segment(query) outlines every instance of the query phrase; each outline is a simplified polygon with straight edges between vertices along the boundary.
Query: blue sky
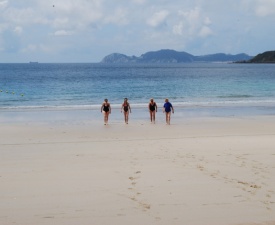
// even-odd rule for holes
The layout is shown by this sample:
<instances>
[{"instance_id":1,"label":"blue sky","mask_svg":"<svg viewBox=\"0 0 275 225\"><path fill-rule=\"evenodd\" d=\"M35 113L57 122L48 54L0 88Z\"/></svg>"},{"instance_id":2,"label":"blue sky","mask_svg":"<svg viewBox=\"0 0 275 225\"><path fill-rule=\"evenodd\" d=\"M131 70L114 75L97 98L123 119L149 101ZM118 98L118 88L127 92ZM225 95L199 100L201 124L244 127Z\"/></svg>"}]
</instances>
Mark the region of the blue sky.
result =
<instances>
[{"instance_id":1,"label":"blue sky","mask_svg":"<svg viewBox=\"0 0 275 225\"><path fill-rule=\"evenodd\" d=\"M203 55L223 52L229 54L246 53L253 56L268 50L275 50L274 44L275 30L275 0L160 0L0 0L0 62L27 62L31 61L48 62L99 62L105 56L112 53L119 53L138 56L146 52L164 49L173 49L179 51L184 51L194 55Z\"/></svg>"}]
</instances>

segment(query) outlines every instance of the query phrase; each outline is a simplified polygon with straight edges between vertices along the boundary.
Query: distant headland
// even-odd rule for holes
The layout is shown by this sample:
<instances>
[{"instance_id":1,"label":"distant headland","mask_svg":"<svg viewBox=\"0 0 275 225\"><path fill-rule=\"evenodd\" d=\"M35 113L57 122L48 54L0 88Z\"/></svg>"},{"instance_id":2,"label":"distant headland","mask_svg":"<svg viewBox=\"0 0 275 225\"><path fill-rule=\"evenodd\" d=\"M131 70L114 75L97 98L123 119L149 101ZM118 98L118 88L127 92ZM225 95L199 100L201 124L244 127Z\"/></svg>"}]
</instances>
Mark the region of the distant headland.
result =
<instances>
[{"instance_id":1,"label":"distant headland","mask_svg":"<svg viewBox=\"0 0 275 225\"><path fill-rule=\"evenodd\" d=\"M124 64L129 63L180 63L213 62L245 62L250 60L254 57L243 53L238 54L234 55L222 53L210 54L209 55L195 56L186 52L179 52L174 50L166 49L156 51L152 51L145 53L138 57L136 56L129 56L119 53L115 53L105 56L100 63Z\"/></svg>"},{"instance_id":2,"label":"distant headland","mask_svg":"<svg viewBox=\"0 0 275 225\"><path fill-rule=\"evenodd\" d=\"M235 62L237 63L275 63L275 51L267 51L262 53L261 53L252 58L248 60L243 60Z\"/></svg>"}]
</instances>

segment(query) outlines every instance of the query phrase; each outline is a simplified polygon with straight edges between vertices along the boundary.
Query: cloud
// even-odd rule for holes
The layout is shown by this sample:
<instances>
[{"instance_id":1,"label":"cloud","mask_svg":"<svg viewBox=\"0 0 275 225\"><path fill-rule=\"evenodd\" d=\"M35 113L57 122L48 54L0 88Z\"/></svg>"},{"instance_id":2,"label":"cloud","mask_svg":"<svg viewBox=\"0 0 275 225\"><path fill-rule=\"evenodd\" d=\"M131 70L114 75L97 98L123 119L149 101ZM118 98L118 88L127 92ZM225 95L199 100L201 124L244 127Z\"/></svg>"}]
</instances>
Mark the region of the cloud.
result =
<instances>
[{"instance_id":1,"label":"cloud","mask_svg":"<svg viewBox=\"0 0 275 225\"><path fill-rule=\"evenodd\" d=\"M261 16L259 17L263 17L268 16L274 14L275 16L275 1L273 0L258 0L257 3L256 10L255 8L256 15Z\"/></svg>"},{"instance_id":2,"label":"cloud","mask_svg":"<svg viewBox=\"0 0 275 225\"><path fill-rule=\"evenodd\" d=\"M20 52L22 59L24 54L42 54L44 59L52 60L54 55L56 60L77 59L75 52L78 51L81 59L88 57L87 61L98 61L107 54L114 52L119 52L138 55L151 50L157 50L161 48L168 48L185 51L195 54L222 52L229 49L225 46L233 46L234 52L245 52L249 54L257 54L264 44L272 50L274 33L272 29L275 18L275 0L250 0L230 1L226 4L219 0L189 0L185 1L179 0L170 1L164 0L122 0L118 1L100 0L55 0L51 1L39 0L0 0L0 46L1 50L0 61L8 61L5 52L10 55L9 59L18 58L16 54ZM238 39L238 45L235 44Z\"/></svg>"},{"instance_id":3,"label":"cloud","mask_svg":"<svg viewBox=\"0 0 275 225\"><path fill-rule=\"evenodd\" d=\"M172 28L174 34L179 35L183 35L184 26L183 22L181 22L178 24L173 26L173 30Z\"/></svg>"},{"instance_id":4,"label":"cloud","mask_svg":"<svg viewBox=\"0 0 275 225\"><path fill-rule=\"evenodd\" d=\"M162 10L160 11L155 13L147 20L147 24L153 27L156 27L163 23L169 14L170 13L166 10Z\"/></svg>"},{"instance_id":5,"label":"cloud","mask_svg":"<svg viewBox=\"0 0 275 225\"><path fill-rule=\"evenodd\" d=\"M213 32L209 27L205 26L203 26L200 31L199 34L199 36L204 38L209 36L213 34Z\"/></svg>"},{"instance_id":6,"label":"cloud","mask_svg":"<svg viewBox=\"0 0 275 225\"><path fill-rule=\"evenodd\" d=\"M58 29L63 28L69 28L71 27L69 18L65 17L58 17L54 19L51 24L54 28Z\"/></svg>"},{"instance_id":7,"label":"cloud","mask_svg":"<svg viewBox=\"0 0 275 225\"><path fill-rule=\"evenodd\" d=\"M103 20L105 24L115 24L120 26L121 25L127 25L129 22L128 18L127 20L128 14L128 10L125 8L119 7L115 9L113 13L105 17L105 19Z\"/></svg>"},{"instance_id":8,"label":"cloud","mask_svg":"<svg viewBox=\"0 0 275 225\"><path fill-rule=\"evenodd\" d=\"M63 21L63 23L60 23L60 28L81 29L85 28L88 24L93 23L103 18L101 6L101 1L97 0L88 1L84 0L72 1L74 0L60 0L55 6L55 7L51 9L51 14L54 19L55 17L54 21ZM57 25L59 24L55 24L55 26Z\"/></svg>"},{"instance_id":9,"label":"cloud","mask_svg":"<svg viewBox=\"0 0 275 225\"><path fill-rule=\"evenodd\" d=\"M195 8L184 11L179 9L178 13L180 22L177 24L173 26L173 33L177 35L186 36L186 39L192 39L197 37L201 37L205 38L213 34L213 32L209 26L213 23L212 22L209 17L204 15L201 11L199 7L195 7Z\"/></svg>"},{"instance_id":10,"label":"cloud","mask_svg":"<svg viewBox=\"0 0 275 225\"><path fill-rule=\"evenodd\" d=\"M204 24L207 25L211 25L212 23L210 19L208 18L210 17L206 17L204 20Z\"/></svg>"},{"instance_id":11,"label":"cloud","mask_svg":"<svg viewBox=\"0 0 275 225\"><path fill-rule=\"evenodd\" d=\"M200 10L197 6L196 8L185 11L181 11L180 9L179 14L179 15L183 16L186 21L191 24L197 24L198 20L199 22L200 16Z\"/></svg>"},{"instance_id":12,"label":"cloud","mask_svg":"<svg viewBox=\"0 0 275 225\"><path fill-rule=\"evenodd\" d=\"M54 5L48 1L37 0L37 1L28 0L26 4L20 4L8 7L6 9L3 13L2 21L11 24L25 26L30 26L33 24L37 24L50 27L54 27L56 29L82 29L87 26L91 23L97 21L102 17L100 7L100 1L96 0L89 1L83 0L74 1L70 0L61 0L57 1Z\"/></svg>"},{"instance_id":13,"label":"cloud","mask_svg":"<svg viewBox=\"0 0 275 225\"><path fill-rule=\"evenodd\" d=\"M8 1L0 1L0 9L3 9L7 7L8 3Z\"/></svg>"},{"instance_id":14,"label":"cloud","mask_svg":"<svg viewBox=\"0 0 275 225\"><path fill-rule=\"evenodd\" d=\"M38 48L37 45L33 44L29 44L27 47L22 49L22 52L26 53L27 52L32 52L37 51Z\"/></svg>"},{"instance_id":15,"label":"cloud","mask_svg":"<svg viewBox=\"0 0 275 225\"><path fill-rule=\"evenodd\" d=\"M45 52L43 53L47 52L46 53L52 52L52 49L49 47L42 44L28 44L25 48L21 49L21 51L19 52L26 53L42 52Z\"/></svg>"},{"instance_id":16,"label":"cloud","mask_svg":"<svg viewBox=\"0 0 275 225\"><path fill-rule=\"evenodd\" d=\"M5 31L8 27L8 24L6 23L0 23L0 34Z\"/></svg>"},{"instance_id":17,"label":"cloud","mask_svg":"<svg viewBox=\"0 0 275 225\"><path fill-rule=\"evenodd\" d=\"M202 21L200 10L197 6L196 8L185 11L180 10L178 13L180 19L185 26L184 25L184 30L180 32L186 34L190 37L190 38L197 35L200 28L203 22Z\"/></svg>"},{"instance_id":18,"label":"cloud","mask_svg":"<svg viewBox=\"0 0 275 225\"><path fill-rule=\"evenodd\" d=\"M64 30L59 30L55 32L54 31L54 36L68 36L72 35L72 32Z\"/></svg>"},{"instance_id":19,"label":"cloud","mask_svg":"<svg viewBox=\"0 0 275 225\"><path fill-rule=\"evenodd\" d=\"M133 0L133 3L139 4L143 4L147 1L145 0Z\"/></svg>"},{"instance_id":20,"label":"cloud","mask_svg":"<svg viewBox=\"0 0 275 225\"><path fill-rule=\"evenodd\" d=\"M15 32L18 36L19 35L23 32L23 28L19 26L16 26L14 29L14 34Z\"/></svg>"},{"instance_id":21,"label":"cloud","mask_svg":"<svg viewBox=\"0 0 275 225\"><path fill-rule=\"evenodd\" d=\"M35 10L35 8L27 7L23 8L7 7L7 9L3 12L3 16L2 21L11 25L29 26L33 24L46 24L49 22L48 19L44 17L43 13L39 9Z\"/></svg>"}]
</instances>

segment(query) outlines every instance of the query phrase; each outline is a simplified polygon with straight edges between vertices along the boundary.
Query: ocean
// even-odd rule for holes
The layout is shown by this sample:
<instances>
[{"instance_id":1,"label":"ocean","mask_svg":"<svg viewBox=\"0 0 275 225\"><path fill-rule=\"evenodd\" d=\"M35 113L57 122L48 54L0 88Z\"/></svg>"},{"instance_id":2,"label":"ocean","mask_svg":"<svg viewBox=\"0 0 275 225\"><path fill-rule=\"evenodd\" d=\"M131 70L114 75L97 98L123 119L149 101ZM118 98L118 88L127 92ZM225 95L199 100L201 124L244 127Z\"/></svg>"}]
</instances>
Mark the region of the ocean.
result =
<instances>
[{"instance_id":1,"label":"ocean","mask_svg":"<svg viewBox=\"0 0 275 225\"><path fill-rule=\"evenodd\" d=\"M162 106L166 97L174 106L180 108L205 107L250 106L275 106L275 64L250 64L216 63L158 64L135 64L127 65L87 63L83 64L79 63L48 64L44 63L29 63L27 64L0 64L0 110L65 109L98 109L106 97L114 108L119 108L126 96L133 108L146 108L150 98L154 98L158 105Z\"/></svg>"}]
</instances>

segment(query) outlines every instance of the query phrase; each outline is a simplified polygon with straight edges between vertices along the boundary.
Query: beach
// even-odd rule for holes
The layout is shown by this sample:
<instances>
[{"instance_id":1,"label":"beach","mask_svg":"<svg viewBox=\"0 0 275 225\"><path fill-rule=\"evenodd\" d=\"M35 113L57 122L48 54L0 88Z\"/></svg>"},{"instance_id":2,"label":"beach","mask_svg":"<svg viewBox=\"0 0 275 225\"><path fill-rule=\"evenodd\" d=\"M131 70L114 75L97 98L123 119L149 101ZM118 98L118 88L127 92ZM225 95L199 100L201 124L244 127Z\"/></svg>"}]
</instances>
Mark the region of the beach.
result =
<instances>
[{"instance_id":1,"label":"beach","mask_svg":"<svg viewBox=\"0 0 275 225\"><path fill-rule=\"evenodd\" d=\"M158 112L156 124L149 124L149 113L135 117L135 108L127 125L123 124L123 115L115 111L110 116L109 125L103 126L103 116L98 111L91 113L75 111L29 111L1 112L0 151L0 224L6 225L17 224L38 225L42 224L75 225L107 225L111 224L126 225L130 224L135 225L183 225L214 225L275 224L275 144L275 115L235 115L211 116L207 113L194 116L184 116L184 111L180 114L176 108L169 125L165 125L163 112Z\"/></svg>"}]
</instances>

